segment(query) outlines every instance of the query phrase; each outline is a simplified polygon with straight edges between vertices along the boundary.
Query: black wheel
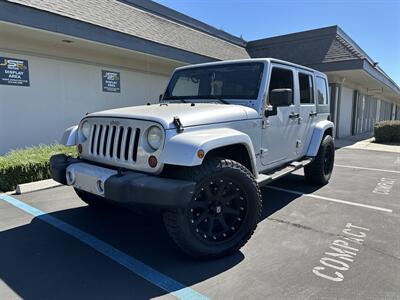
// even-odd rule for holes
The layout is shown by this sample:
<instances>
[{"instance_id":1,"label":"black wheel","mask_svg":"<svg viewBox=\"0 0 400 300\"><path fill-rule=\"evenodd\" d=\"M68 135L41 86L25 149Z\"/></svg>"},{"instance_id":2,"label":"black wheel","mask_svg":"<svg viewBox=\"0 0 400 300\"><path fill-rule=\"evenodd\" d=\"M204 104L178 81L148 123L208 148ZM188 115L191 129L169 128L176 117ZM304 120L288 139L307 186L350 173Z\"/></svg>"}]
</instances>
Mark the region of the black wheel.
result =
<instances>
[{"instance_id":1,"label":"black wheel","mask_svg":"<svg viewBox=\"0 0 400 300\"><path fill-rule=\"evenodd\" d=\"M90 206L92 207L99 208L104 208L106 205L107 207L107 201L102 197L85 191L75 188L74 189L79 198Z\"/></svg>"},{"instance_id":2,"label":"black wheel","mask_svg":"<svg viewBox=\"0 0 400 300\"><path fill-rule=\"evenodd\" d=\"M334 164L334 159L335 151L333 139L330 135L326 135L323 140L318 151L318 153L313 162L306 166L305 165L304 171L306 179L307 180L312 183L323 185L327 184L329 182L332 172Z\"/></svg>"},{"instance_id":3,"label":"black wheel","mask_svg":"<svg viewBox=\"0 0 400 300\"><path fill-rule=\"evenodd\" d=\"M179 247L190 256L197 258L211 258L225 256L237 251L246 243L253 233L261 216L262 202L260 190L253 176L249 170L235 161L219 158L214 158L204 162L202 166L187 169L183 171L180 177L197 182L194 194L188 206L184 209L170 210L164 213L164 222L168 232Z\"/></svg>"}]
</instances>

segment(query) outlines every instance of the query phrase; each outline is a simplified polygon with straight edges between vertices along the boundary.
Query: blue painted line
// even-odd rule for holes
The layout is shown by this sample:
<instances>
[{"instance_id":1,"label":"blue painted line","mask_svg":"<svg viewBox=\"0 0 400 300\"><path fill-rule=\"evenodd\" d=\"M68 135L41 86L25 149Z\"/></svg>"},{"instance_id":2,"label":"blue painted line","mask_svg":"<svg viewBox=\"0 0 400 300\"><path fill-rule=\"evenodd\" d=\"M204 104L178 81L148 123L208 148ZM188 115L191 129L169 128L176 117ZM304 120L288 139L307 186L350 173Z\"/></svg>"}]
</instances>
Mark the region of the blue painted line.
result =
<instances>
[{"instance_id":1,"label":"blue painted line","mask_svg":"<svg viewBox=\"0 0 400 300\"><path fill-rule=\"evenodd\" d=\"M191 299L199 299L206 300L208 298L192 289L178 282L170 277L159 272L151 267L119 250L110 245L87 233L46 213L23 202L3 193L0 198L10 204L26 212L70 235L96 250L106 256L148 281L169 293L180 299L186 300Z\"/></svg>"}]
</instances>

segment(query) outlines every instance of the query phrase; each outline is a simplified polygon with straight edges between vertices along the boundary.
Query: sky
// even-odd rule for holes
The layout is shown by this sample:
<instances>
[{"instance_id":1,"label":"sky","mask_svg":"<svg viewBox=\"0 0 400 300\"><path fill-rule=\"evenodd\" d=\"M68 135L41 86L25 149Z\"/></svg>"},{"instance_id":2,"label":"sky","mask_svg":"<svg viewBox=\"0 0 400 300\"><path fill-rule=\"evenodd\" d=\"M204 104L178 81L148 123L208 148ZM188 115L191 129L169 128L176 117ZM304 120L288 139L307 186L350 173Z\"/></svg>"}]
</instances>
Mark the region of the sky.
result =
<instances>
[{"instance_id":1,"label":"sky","mask_svg":"<svg viewBox=\"0 0 400 300\"><path fill-rule=\"evenodd\" d=\"M400 0L318 0L235 0L157 0L155 1L236 36L241 36L247 41L280 35L307 30L334 25L338 25L346 33L400 86Z\"/></svg>"}]
</instances>

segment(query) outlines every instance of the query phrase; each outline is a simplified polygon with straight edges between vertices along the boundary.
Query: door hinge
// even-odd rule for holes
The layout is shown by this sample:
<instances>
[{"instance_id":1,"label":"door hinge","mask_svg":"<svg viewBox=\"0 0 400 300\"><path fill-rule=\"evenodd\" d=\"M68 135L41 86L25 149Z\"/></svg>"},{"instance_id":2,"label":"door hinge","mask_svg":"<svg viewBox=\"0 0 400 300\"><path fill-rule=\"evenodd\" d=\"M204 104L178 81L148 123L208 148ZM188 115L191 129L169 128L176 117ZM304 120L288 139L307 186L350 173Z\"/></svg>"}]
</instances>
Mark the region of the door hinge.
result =
<instances>
[{"instance_id":1,"label":"door hinge","mask_svg":"<svg viewBox=\"0 0 400 300\"><path fill-rule=\"evenodd\" d=\"M262 129L264 129L270 126L270 122L267 118L266 120L262 120Z\"/></svg>"},{"instance_id":2,"label":"door hinge","mask_svg":"<svg viewBox=\"0 0 400 300\"><path fill-rule=\"evenodd\" d=\"M260 151L260 156L262 157L266 157L268 154L268 149L264 148L261 148Z\"/></svg>"},{"instance_id":3,"label":"door hinge","mask_svg":"<svg viewBox=\"0 0 400 300\"><path fill-rule=\"evenodd\" d=\"M302 116L301 118L300 116L298 119L298 124L301 124L303 120Z\"/></svg>"}]
</instances>

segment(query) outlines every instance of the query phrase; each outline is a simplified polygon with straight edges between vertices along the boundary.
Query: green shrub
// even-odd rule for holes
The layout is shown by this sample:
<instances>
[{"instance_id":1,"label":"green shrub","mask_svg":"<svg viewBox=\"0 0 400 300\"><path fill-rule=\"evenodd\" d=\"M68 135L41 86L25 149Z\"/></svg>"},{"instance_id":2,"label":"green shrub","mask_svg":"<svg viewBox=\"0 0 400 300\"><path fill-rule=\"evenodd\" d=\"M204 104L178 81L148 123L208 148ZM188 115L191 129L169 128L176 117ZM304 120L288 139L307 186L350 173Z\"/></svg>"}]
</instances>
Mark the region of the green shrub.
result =
<instances>
[{"instance_id":1,"label":"green shrub","mask_svg":"<svg viewBox=\"0 0 400 300\"><path fill-rule=\"evenodd\" d=\"M3 156L0 156L0 190L5 191L15 190L17 184L19 184L41 180L50 178L50 171L49 160L52 155L60 153L64 153L67 155L76 156L76 151L74 147L68 147L57 144L52 145L43 145L21 149L11 151Z\"/></svg>"},{"instance_id":2,"label":"green shrub","mask_svg":"<svg viewBox=\"0 0 400 300\"><path fill-rule=\"evenodd\" d=\"M378 142L389 142L400 143L400 120L393 120L389 121L383 121L377 122L374 126L374 131L375 141Z\"/></svg>"}]
</instances>

